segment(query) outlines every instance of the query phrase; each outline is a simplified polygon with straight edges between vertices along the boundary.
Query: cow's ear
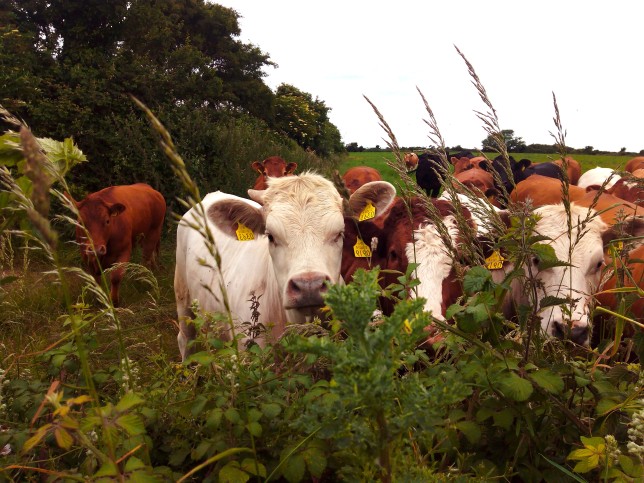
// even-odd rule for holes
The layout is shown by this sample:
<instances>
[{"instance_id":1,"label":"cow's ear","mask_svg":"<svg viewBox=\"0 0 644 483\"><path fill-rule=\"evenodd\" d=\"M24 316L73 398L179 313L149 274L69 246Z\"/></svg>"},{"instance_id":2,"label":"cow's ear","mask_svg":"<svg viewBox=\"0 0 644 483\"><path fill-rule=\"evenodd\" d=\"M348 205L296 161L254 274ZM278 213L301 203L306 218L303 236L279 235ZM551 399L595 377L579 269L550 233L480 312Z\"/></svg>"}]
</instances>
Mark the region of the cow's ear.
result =
<instances>
[{"instance_id":1,"label":"cow's ear","mask_svg":"<svg viewBox=\"0 0 644 483\"><path fill-rule=\"evenodd\" d=\"M586 187L586 192L596 191L600 190L601 186L601 185L594 184Z\"/></svg>"},{"instance_id":2,"label":"cow's ear","mask_svg":"<svg viewBox=\"0 0 644 483\"><path fill-rule=\"evenodd\" d=\"M460 158L455 157L451 157L451 162L453 165L457 165L455 164L460 161Z\"/></svg>"},{"instance_id":3,"label":"cow's ear","mask_svg":"<svg viewBox=\"0 0 644 483\"><path fill-rule=\"evenodd\" d=\"M294 173L298 166L297 163L293 162L290 162L286 165L285 174L290 174Z\"/></svg>"},{"instance_id":4,"label":"cow's ear","mask_svg":"<svg viewBox=\"0 0 644 483\"><path fill-rule=\"evenodd\" d=\"M260 174L265 174L265 172L264 167L262 163L258 161L254 161L251 165L252 168Z\"/></svg>"},{"instance_id":5,"label":"cow's ear","mask_svg":"<svg viewBox=\"0 0 644 483\"><path fill-rule=\"evenodd\" d=\"M524 170L532 164L532 162L528 159L521 159L517 164L516 162L517 167L522 171Z\"/></svg>"},{"instance_id":6,"label":"cow's ear","mask_svg":"<svg viewBox=\"0 0 644 483\"><path fill-rule=\"evenodd\" d=\"M265 224L261 210L243 201L227 199L213 203L207 210L207 216L218 228L229 236L238 238L237 231L240 223L252 231L256 235L262 235L265 231Z\"/></svg>"},{"instance_id":7,"label":"cow's ear","mask_svg":"<svg viewBox=\"0 0 644 483\"><path fill-rule=\"evenodd\" d=\"M117 216L121 214L126 209L125 205L124 205L120 203L114 203L108 206L108 211L110 216Z\"/></svg>"},{"instance_id":8,"label":"cow's ear","mask_svg":"<svg viewBox=\"0 0 644 483\"><path fill-rule=\"evenodd\" d=\"M265 190L262 190L248 189L248 194L251 200L255 201L256 202L261 205L264 205L264 202Z\"/></svg>"},{"instance_id":9,"label":"cow's ear","mask_svg":"<svg viewBox=\"0 0 644 483\"><path fill-rule=\"evenodd\" d=\"M395 188L391 183L383 181L374 181L365 184L356 190L351 196L349 200L349 205L353 216L359 216L369 203L375 207L375 216L377 217L386 211L394 201L396 196L396 192Z\"/></svg>"},{"instance_id":10,"label":"cow's ear","mask_svg":"<svg viewBox=\"0 0 644 483\"><path fill-rule=\"evenodd\" d=\"M644 236L644 218L640 217L628 217L620 227L616 225L611 226L602 233L602 241L605 246L615 239L631 237L638 238Z\"/></svg>"}]
</instances>

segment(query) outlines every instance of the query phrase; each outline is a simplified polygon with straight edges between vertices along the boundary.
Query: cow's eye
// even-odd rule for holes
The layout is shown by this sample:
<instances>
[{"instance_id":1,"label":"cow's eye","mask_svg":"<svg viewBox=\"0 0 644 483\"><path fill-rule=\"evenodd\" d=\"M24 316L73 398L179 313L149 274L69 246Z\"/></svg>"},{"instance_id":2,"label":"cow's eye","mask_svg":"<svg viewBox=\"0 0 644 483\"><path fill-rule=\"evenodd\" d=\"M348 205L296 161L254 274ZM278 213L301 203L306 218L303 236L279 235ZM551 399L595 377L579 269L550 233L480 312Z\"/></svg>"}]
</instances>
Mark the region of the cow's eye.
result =
<instances>
[{"instance_id":1,"label":"cow's eye","mask_svg":"<svg viewBox=\"0 0 644 483\"><path fill-rule=\"evenodd\" d=\"M344 231L340 231L335 237L333 241L335 242L339 242L343 240L344 238Z\"/></svg>"},{"instance_id":2,"label":"cow's eye","mask_svg":"<svg viewBox=\"0 0 644 483\"><path fill-rule=\"evenodd\" d=\"M108 217L105 222L106 225L109 225L110 224L110 220Z\"/></svg>"},{"instance_id":3,"label":"cow's eye","mask_svg":"<svg viewBox=\"0 0 644 483\"><path fill-rule=\"evenodd\" d=\"M267 234L268 239L271 244L274 244L275 242L274 238L272 234Z\"/></svg>"},{"instance_id":4,"label":"cow's eye","mask_svg":"<svg viewBox=\"0 0 644 483\"><path fill-rule=\"evenodd\" d=\"M597 272L601 270L605 264L604 260L602 259L597 262L594 268L594 271Z\"/></svg>"},{"instance_id":5,"label":"cow's eye","mask_svg":"<svg viewBox=\"0 0 644 483\"><path fill-rule=\"evenodd\" d=\"M533 257L532 262L534 266L538 267L540 261L538 257Z\"/></svg>"},{"instance_id":6,"label":"cow's eye","mask_svg":"<svg viewBox=\"0 0 644 483\"><path fill-rule=\"evenodd\" d=\"M397 254L395 250L391 250L389 254L389 258L393 260L396 260L398 258Z\"/></svg>"}]
</instances>

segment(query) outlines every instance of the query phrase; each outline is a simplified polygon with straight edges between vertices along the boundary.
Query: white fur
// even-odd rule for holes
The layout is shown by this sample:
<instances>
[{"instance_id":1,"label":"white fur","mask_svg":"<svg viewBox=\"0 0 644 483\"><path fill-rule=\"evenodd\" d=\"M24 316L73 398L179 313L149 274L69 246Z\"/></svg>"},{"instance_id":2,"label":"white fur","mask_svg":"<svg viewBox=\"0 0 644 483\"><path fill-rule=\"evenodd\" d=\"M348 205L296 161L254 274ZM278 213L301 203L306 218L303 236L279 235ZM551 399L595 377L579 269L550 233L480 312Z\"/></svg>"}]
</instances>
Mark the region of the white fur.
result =
<instances>
[{"instance_id":1,"label":"white fur","mask_svg":"<svg viewBox=\"0 0 644 483\"><path fill-rule=\"evenodd\" d=\"M456 193L459 201L464 206L470 211L472 219L475 221L478 236L486 234L490 232L491 224L490 225L491 212L498 212L500 209L491 204L485 197L468 197L467 195L460 193ZM453 203L451 195L448 191L444 191L442 195L437 199L442 199Z\"/></svg>"},{"instance_id":2,"label":"white fur","mask_svg":"<svg viewBox=\"0 0 644 483\"><path fill-rule=\"evenodd\" d=\"M581 175L578 181L577 186L584 188L595 185L600 186L608 179L605 189L611 188L621 177L611 168L597 167L587 171Z\"/></svg>"},{"instance_id":3,"label":"white fur","mask_svg":"<svg viewBox=\"0 0 644 483\"><path fill-rule=\"evenodd\" d=\"M536 265L531 269L543 286L537 293L538 302L547 295L564 298L580 299L570 307L571 315L565 315L560 306L549 307L540 314L542 318L541 326L546 335L555 335L555 322L570 325L574 328L583 328L589 326L589 307L591 296L600 282L601 264L604 260L602 233L609 227L598 217L593 217L584 228L580 228L579 222L585 220L590 210L584 207L571 206L572 220L572 237L568 238L566 214L563 204L547 205L534 210L541 217L536 227L536 233L550 237L553 241L543 241L552 246L559 260L571 263L572 267L556 267L540 271ZM529 295L523 286L524 280L514 279L511 288L511 299L515 304L531 304ZM570 257L571 240L576 240L580 229L586 232L575 246L574 244ZM524 270L528 275L528 266ZM525 264L533 262L529 259Z\"/></svg>"},{"instance_id":4,"label":"white fur","mask_svg":"<svg viewBox=\"0 0 644 483\"><path fill-rule=\"evenodd\" d=\"M428 223L415 230L413 243L407 243L406 254L409 261L419 264L415 272L415 276L420 282L415 296L426 298L424 310L432 313L435 318L443 320L442 310L443 294L442 284L451 271L453 261L451 254L440 236L437 228L432 223ZM457 222L453 216L446 216L443 221L454 244L458 233Z\"/></svg>"}]
</instances>

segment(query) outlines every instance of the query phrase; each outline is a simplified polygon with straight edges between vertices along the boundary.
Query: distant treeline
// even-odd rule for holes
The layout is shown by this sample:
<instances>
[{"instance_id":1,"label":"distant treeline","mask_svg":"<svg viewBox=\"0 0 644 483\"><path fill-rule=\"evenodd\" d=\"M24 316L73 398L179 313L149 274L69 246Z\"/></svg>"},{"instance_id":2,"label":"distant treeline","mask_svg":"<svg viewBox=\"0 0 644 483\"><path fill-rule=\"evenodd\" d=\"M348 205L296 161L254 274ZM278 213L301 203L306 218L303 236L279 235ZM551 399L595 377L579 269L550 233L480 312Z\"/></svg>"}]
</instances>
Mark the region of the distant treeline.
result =
<instances>
[{"instance_id":1,"label":"distant treeline","mask_svg":"<svg viewBox=\"0 0 644 483\"><path fill-rule=\"evenodd\" d=\"M593 146L587 146L580 149L566 146L566 153L571 154L606 155L633 156L644 155L644 150L637 152L631 152L623 148L617 152L613 151L596 150ZM556 145L538 144L528 144L517 149L509 149L510 154L528 153L541 154L558 154L561 148ZM389 148L383 148L379 146L366 148L355 143L348 143L346 147L347 152L381 152L389 151ZM468 152L477 153L483 151L479 148L469 148L458 145L453 147L447 147L448 152ZM430 149L430 147L412 146L401 147L401 151L421 152Z\"/></svg>"}]
</instances>

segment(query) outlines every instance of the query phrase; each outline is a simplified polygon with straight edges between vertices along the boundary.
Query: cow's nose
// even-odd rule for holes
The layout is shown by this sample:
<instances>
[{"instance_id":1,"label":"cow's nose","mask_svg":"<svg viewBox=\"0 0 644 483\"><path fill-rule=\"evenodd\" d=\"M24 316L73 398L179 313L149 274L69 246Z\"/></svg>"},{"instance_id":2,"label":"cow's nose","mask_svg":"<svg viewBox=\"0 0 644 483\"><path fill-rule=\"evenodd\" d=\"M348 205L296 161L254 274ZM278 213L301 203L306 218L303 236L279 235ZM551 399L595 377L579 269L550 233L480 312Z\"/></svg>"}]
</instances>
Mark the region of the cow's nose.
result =
<instances>
[{"instance_id":1,"label":"cow's nose","mask_svg":"<svg viewBox=\"0 0 644 483\"><path fill-rule=\"evenodd\" d=\"M553 335L558 338L562 339L566 337L570 339L573 342L580 345L585 345L588 343L589 331L589 325L573 321L572 324L572 329L569 329L568 325L564 323L556 321L554 325Z\"/></svg>"},{"instance_id":2,"label":"cow's nose","mask_svg":"<svg viewBox=\"0 0 644 483\"><path fill-rule=\"evenodd\" d=\"M287 286L287 291L288 305L292 308L316 306L324 305L323 296L328 290L326 283L330 278L322 273L312 272L296 276L290 279Z\"/></svg>"}]
</instances>

